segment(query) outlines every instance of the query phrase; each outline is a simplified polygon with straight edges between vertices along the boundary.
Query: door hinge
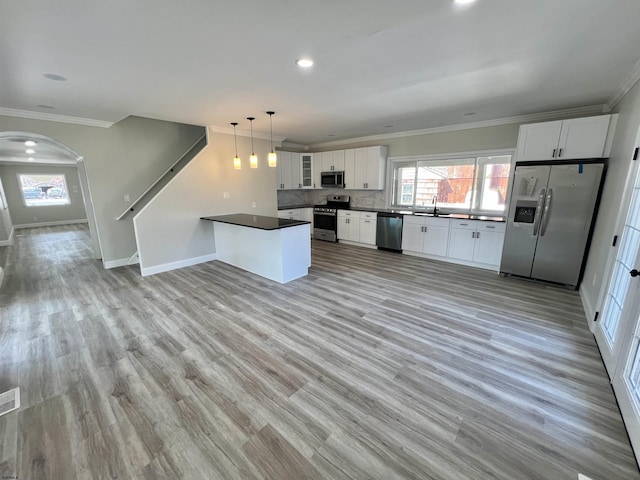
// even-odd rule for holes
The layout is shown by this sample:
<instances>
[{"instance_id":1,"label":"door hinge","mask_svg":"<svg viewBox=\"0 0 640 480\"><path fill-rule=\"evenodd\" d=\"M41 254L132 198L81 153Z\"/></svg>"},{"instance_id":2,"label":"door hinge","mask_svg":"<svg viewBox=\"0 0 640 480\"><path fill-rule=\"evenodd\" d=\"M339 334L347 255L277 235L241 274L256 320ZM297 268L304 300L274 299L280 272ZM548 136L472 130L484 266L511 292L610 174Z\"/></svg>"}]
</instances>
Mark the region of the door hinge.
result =
<instances>
[{"instance_id":1,"label":"door hinge","mask_svg":"<svg viewBox=\"0 0 640 480\"><path fill-rule=\"evenodd\" d=\"M633 159L634 161L638 159L639 151L639 147L636 147L634 151Z\"/></svg>"},{"instance_id":2,"label":"door hinge","mask_svg":"<svg viewBox=\"0 0 640 480\"><path fill-rule=\"evenodd\" d=\"M597 311L596 310L593 321L595 322L597 321L599 316L599 312Z\"/></svg>"},{"instance_id":3,"label":"door hinge","mask_svg":"<svg viewBox=\"0 0 640 480\"><path fill-rule=\"evenodd\" d=\"M614 235L612 245L612 247L615 247L617 243L618 237L617 235Z\"/></svg>"}]
</instances>

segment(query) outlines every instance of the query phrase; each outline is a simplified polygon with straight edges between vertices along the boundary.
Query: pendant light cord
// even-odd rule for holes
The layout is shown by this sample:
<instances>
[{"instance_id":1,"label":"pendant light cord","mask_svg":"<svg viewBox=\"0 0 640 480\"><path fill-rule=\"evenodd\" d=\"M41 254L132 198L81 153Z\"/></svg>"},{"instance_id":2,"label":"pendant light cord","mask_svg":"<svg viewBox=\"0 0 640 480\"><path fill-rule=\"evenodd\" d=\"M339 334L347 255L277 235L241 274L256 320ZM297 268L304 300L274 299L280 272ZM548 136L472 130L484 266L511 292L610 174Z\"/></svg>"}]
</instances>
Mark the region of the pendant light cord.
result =
<instances>
[{"instance_id":1,"label":"pendant light cord","mask_svg":"<svg viewBox=\"0 0 640 480\"><path fill-rule=\"evenodd\" d=\"M237 142L236 131L236 127L237 123L233 123L234 133L235 152L236 159L238 157L237 150Z\"/></svg>"},{"instance_id":2,"label":"pendant light cord","mask_svg":"<svg viewBox=\"0 0 640 480\"><path fill-rule=\"evenodd\" d=\"M253 134L252 123L254 119L254 117L249 117L246 119L250 120L251 132L251 137L252 151L252 155L255 155L254 150Z\"/></svg>"}]
</instances>

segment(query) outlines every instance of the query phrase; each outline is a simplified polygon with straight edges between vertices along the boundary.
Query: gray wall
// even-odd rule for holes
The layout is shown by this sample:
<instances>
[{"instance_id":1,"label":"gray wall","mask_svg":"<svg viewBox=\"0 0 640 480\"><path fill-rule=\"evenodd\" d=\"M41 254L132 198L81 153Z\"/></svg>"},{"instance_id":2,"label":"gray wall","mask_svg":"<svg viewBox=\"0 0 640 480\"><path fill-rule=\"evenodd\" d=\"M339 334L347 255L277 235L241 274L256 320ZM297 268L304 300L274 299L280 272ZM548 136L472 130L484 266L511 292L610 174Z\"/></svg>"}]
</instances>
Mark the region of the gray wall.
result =
<instances>
[{"instance_id":1,"label":"gray wall","mask_svg":"<svg viewBox=\"0 0 640 480\"><path fill-rule=\"evenodd\" d=\"M520 124L503 125L475 128L453 131L427 134L355 143L342 143L338 146L315 149L311 151L326 151L345 148L355 148L364 146L383 145L388 146L388 157L420 155L486 150L493 150L511 148L515 148Z\"/></svg>"},{"instance_id":2,"label":"gray wall","mask_svg":"<svg viewBox=\"0 0 640 480\"><path fill-rule=\"evenodd\" d=\"M615 249L611 247L613 235L620 235L621 231L615 231L616 222L621 206L622 197L635 145L635 139L640 123L640 83L637 83L623 98L616 107L614 111L619 114L618 121L608 165L607 175L585 272L584 279L580 289L590 321L593 317L594 312L601 307L598 303L607 287L608 278L604 278L609 271L607 262L610 254Z\"/></svg>"},{"instance_id":3,"label":"gray wall","mask_svg":"<svg viewBox=\"0 0 640 480\"><path fill-rule=\"evenodd\" d=\"M78 176L78 169L74 166L52 166L46 165L6 164L0 166L0 177L5 187L5 191L14 226L18 227L22 225L37 223L55 223L78 220L87 220ZM70 204L66 205L36 206L27 207L24 202L18 180L18 174L64 174L66 178Z\"/></svg>"},{"instance_id":4,"label":"gray wall","mask_svg":"<svg viewBox=\"0 0 640 480\"><path fill-rule=\"evenodd\" d=\"M453 153L473 151L494 150L515 148L520 124L503 125L427 134L355 143L346 143L330 147L314 149L312 151L327 151L346 148L355 148L364 146L383 145L388 147L387 157L393 157ZM291 190L278 192L278 206L284 206L306 204L325 203L327 195L338 194L347 194L351 196L351 201L354 206L365 208L384 208L386 201L386 191L355 190L351 191L339 190L325 190Z\"/></svg>"},{"instance_id":5,"label":"gray wall","mask_svg":"<svg viewBox=\"0 0 640 480\"><path fill-rule=\"evenodd\" d=\"M132 116L125 118L108 129L39 120L0 116L0 131L31 132L47 136L69 147L86 160L87 174L93 200L98 234L102 250L103 262L108 265L121 263L135 253L136 249L132 218L128 217L121 221L114 219L130 205L124 202L123 195L128 193L133 200L146 189L204 133L204 127L194 126Z\"/></svg>"},{"instance_id":6,"label":"gray wall","mask_svg":"<svg viewBox=\"0 0 640 480\"><path fill-rule=\"evenodd\" d=\"M134 218L141 268L144 275L204 261L215 252L212 223L198 219L202 216L236 213L248 213L271 216L276 216L276 169L267 167L266 160L270 147L270 141L254 139L255 152L259 159L259 169L249 169L248 158L251 147L251 139L238 136L238 150L243 162L243 169L233 170L234 144L233 135L210 132L208 145ZM224 192L228 192L230 198L224 198Z\"/></svg>"}]
</instances>

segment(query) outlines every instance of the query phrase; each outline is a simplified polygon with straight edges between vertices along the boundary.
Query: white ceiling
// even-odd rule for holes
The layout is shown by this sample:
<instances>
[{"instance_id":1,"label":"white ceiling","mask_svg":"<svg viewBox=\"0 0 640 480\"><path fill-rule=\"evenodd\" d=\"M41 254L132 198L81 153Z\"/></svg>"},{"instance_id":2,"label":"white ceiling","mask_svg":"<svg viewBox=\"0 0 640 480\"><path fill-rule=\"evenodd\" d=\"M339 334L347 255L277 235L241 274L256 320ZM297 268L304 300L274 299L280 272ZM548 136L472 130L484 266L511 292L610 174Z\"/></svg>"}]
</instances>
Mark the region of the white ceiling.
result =
<instances>
[{"instance_id":1,"label":"white ceiling","mask_svg":"<svg viewBox=\"0 0 640 480\"><path fill-rule=\"evenodd\" d=\"M0 107L114 122L131 115L226 128L234 120L248 131L247 116L257 116L254 128L256 132L269 132L267 110L275 110L274 135L286 137L287 141L308 145L349 138L461 124L608 103L618 96L622 85L630 80L640 56L640 0L480 0L461 9L450 0L192 0L188 1L142 0L89 1L83 0L0 1ZM301 71L293 62L305 54L317 61L311 71ZM44 78L46 72L68 77L63 83Z\"/></svg>"}]
</instances>

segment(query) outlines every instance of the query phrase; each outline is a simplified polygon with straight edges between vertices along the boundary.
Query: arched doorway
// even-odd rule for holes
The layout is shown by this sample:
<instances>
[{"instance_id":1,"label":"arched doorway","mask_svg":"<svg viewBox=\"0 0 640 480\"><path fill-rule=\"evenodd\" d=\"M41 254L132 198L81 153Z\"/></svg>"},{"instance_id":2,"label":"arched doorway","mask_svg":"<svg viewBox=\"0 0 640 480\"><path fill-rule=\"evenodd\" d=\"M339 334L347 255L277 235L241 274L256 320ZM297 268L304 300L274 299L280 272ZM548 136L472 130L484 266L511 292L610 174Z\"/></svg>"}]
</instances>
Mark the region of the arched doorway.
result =
<instances>
[{"instance_id":1,"label":"arched doorway","mask_svg":"<svg viewBox=\"0 0 640 480\"><path fill-rule=\"evenodd\" d=\"M74 166L77 170L82 200L88 224L94 258L98 259L102 258L100 243L97 231L94 211L84 158L78 153L64 144L52 138L43 135L27 132L18 132L9 131L0 133L0 162L4 165L30 166L34 165L49 166ZM39 196L40 199L54 202L57 195L65 194L59 185L48 184L52 182L33 183L29 193L33 197ZM3 204L7 203L3 198Z\"/></svg>"}]
</instances>

